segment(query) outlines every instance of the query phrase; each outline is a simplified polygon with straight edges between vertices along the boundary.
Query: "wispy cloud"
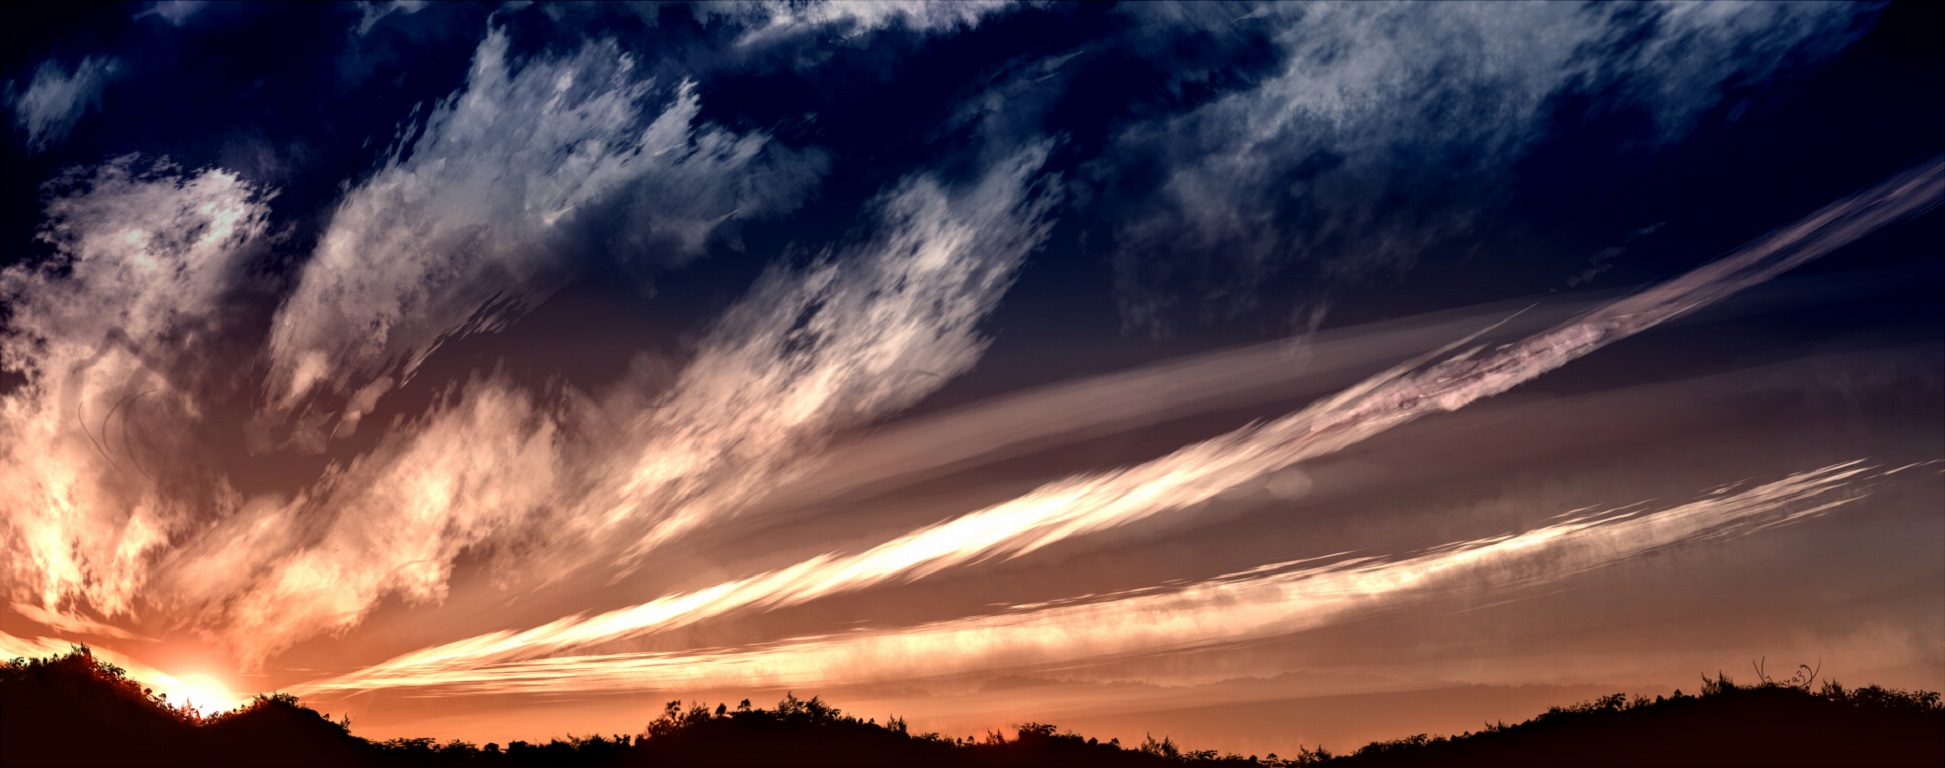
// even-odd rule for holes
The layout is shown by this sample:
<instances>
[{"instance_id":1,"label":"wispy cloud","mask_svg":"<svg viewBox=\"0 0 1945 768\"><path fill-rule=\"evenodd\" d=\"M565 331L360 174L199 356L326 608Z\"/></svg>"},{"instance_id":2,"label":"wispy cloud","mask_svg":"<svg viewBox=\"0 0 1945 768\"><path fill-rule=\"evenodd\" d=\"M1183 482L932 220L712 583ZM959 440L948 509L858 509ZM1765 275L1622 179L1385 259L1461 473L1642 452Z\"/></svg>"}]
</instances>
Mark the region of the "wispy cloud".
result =
<instances>
[{"instance_id":1,"label":"wispy cloud","mask_svg":"<svg viewBox=\"0 0 1945 768\"><path fill-rule=\"evenodd\" d=\"M874 201L876 234L868 241L799 269L774 268L714 327L701 352L682 372L660 403L634 426L646 442L625 469L610 520L646 513L654 523L635 551L649 550L709 518L731 512L762 492L788 465L846 430L905 408L971 368L988 342L977 327L1003 296L1024 259L1044 241L1058 194L1054 179L1039 174L1050 147L1042 142L995 163L977 183L953 190L926 173L909 178Z\"/></svg>"},{"instance_id":2,"label":"wispy cloud","mask_svg":"<svg viewBox=\"0 0 1945 768\"><path fill-rule=\"evenodd\" d=\"M1845 199L1675 279L1595 309L1578 318L1518 342L1437 359L1452 347L1383 372L1291 415L1197 443L1141 465L1049 484L1018 498L904 535L854 555L825 555L782 569L593 616L565 618L527 631L491 633L409 654L373 667L368 674L404 674L413 668L452 671L526 659L682 626L743 609L765 609L800 604L846 592L918 578L995 558L1017 557L1062 540L1132 523L1169 511L1190 509L1229 489L1302 461L1327 455L1425 415L1454 410L1509 389L1618 340L1725 297L1850 242L1883 225L1945 200L1945 159L1936 159Z\"/></svg>"},{"instance_id":3,"label":"wispy cloud","mask_svg":"<svg viewBox=\"0 0 1945 768\"><path fill-rule=\"evenodd\" d=\"M977 464L986 464L1203 413L1282 400L1327 389L1364 372L1410 357L1500 320L1502 333L1540 330L1591 307L1583 301L1539 307L1504 304L1324 330L1316 333L1170 360L1129 370L1054 383L939 413L883 425L857 441L838 446L814 472L804 473L774 495L794 505L814 503L839 494L908 484Z\"/></svg>"},{"instance_id":4,"label":"wispy cloud","mask_svg":"<svg viewBox=\"0 0 1945 768\"><path fill-rule=\"evenodd\" d=\"M1002 668L1017 671L1043 665L1101 661L1128 654L1173 651L1287 634L1402 604L1419 603L1461 592L1513 590L1551 582L1674 544L1726 536L1792 522L1829 511L1858 498L1844 493L1877 472L1851 461L1656 512L1622 509L1569 515L1566 520L1520 534L1457 542L1403 559L1356 557L1316 566L1306 561L1272 564L1188 586L1068 604L1024 606L1008 611L887 632L798 639L750 649L677 653L633 653L464 664L451 653L414 655L352 674L294 687L302 695L396 688L434 688L443 693L515 693L677 689L714 686L781 686L924 678Z\"/></svg>"},{"instance_id":5,"label":"wispy cloud","mask_svg":"<svg viewBox=\"0 0 1945 768\"><path fill-rule=\"evenodd\" d=\"M986 342L977 325L995 307L1021 263L1043 241L1057 193L1041 170L1048 148L1039 144L995 165L987 176L956 189L920 173L889 189L873 203L869 237L797 268L776 266L721 318L673 383L626 378L602 399L569 392L558 398L537 396L496 377L471 380L413 422L394 425L372 450L330 473L295 499L251 499L238 511L180 540L160 565L159 595L213 630L238 658L254 663L307 637L354 627L382 600L393 595L419 605L444 599L458 557L512 547L501 567L544 581L635 558L705 522L728 515L840 431L908 406L972 366Z\"/></svg>"},{"instance_id":6,"label":"wispy cloud","mask_svg":"<svg viewBox=\"0 0 1945 768\"><path fill-rule=\"evenodd\" d=\"M394 429L375 450L337 470L302 498L286 504L259 503L185 541L164 564L160 596L178 598L199 624L211 628L236 657L252 664L309 636L352 628L385 597L395 596L417 605L443 600L459 554L496 536L526 533L549 518L562 494L562 432L558 417L521 391L496 380L474 381L448 403L408 428Z\"/></svg>"},{"instance_id":7,"label":"wispy cloud","mask_svg":"<svg viewBox=\"0 0 1945 768\"><path fill-rule=\"evenodd\" d=\"M377 23L390 14L399 13L406 15L415 14L429 5L428 0L374 0L358 4L360 19L355 29L357 35L367 35Z\"/></svg>"},{"instance_id":8,"label":"wispy cloud","mask_svg":"<svg viewBox=\"0 0 1945 768\"><path fill-rule=\"evenodd\" d=\"M1442 243L1474 233L1511 185L1515 161L1558 127L1551 111L1578 94L1597 94L1608 110L1641 110L1659 130L1639 139L1643 149L1682 135L1737 82L1758 82L1820 61L1855 39L1874 7L1855 4L1716 3L1616 6L1543 4L1269 4L1249 10L1217 4L1130 6L1128 12L1162 39L1189 29L1241 47L1267 34L1281 60L1275 71L1262 78L1206 77L1207 81L1248 83L1189 111L1129 124L1115 137L1112 150L1094 163L1114 236L1117 294L1129 330L1166 335L1183 318L1214 318L1253 308L1263 282L1284 272L1313 275L1315 285L1403 269Z\"/></svg>"},{"instance_id":9,"label":"wispy cloud","mask_svg":"<svg viewBox=\"0 0 1945 768\"><path fill-rule=\"evenodd\" d=\"M6 87L6 102L13 111L15 126L25 133L27 146L31 151L39 152L64 142L72 129L88 112L100 109L103 91L120 66L115 58L90 56L84 58L70 70L54 60L43 61L23 91L10 80Z\"/></svg>"},{"instance_id":10,"label":"wispy cloud","mask_svg":"<svg viewBox=\"0 0 1945 768\"><path fill-rule=\"evenodd\" d=\"M151 16L158 16L174 26L181 27L193 16L209 4L207 0L154 0L147 9L132 16L137 20Z\"/></svg>"},{"instance_id":11,"label":"wispy cloud","mask_svg":"<svg viewBox=\"0 0 1945 768\"><path fill-rule=\"evenodd\" d=\"M26 384L0 398L0 509L4 509L7 573L13 600L60 613L83 603L111 616L129 611L147 576L147 559L205 507L225 507L223 487L199 487L200 473L165 473L185 451L187 427L201 418L208 378L222 375L202 364L242 264L265 236L269 193L219 168L188 174L166 162L148 162L130 156L55 182L41 238L53 246L56 257L44 264L12 266L0 272L0 300L11 312L0 340L0 365L26 374ZM159 472L172 481L175 493L164 494Z\"/></svg>"},{"instance_id":12,"label":"wispy cloud","mask_svg":"<svg viewBox=\"0 0 1945 768\"><path fill-rule=\"evenodd\" d=\"M1005 0L969 0L962 2L947 0L814 0L810 2L786 4L728 0L723 2L700 2L691 7L699 17L724 19L748 28L739 41L743 45L760 45L803 34L836 32L849 36L862 35L896 25L920 32L942 32L976 27L985 17L1007 11L1022 4Z\"/></svg>"},{"instance_id":13,"label":"wispy cloud","mask_svg":"<svg viewBox=\"0 0 1945 768\"><path fill-rule=\"evenodd\" d=\"M521 54L526 27L564 18L542 8L459 44L474 55L463 87L407 121L374 170L289 194L330 203L272 227L270 191L224 169L189 170L130 157L70 173L42 191L51 262L0 269L0 552L10 615L53 631L124 640L192 633L248 668L318 637L397 617L382 606L489 600L484 582L569 592L603 578L628 598L579 593L572 609L514 599L521 618L462 617L428 641L514 627L412 652L315 690L438 679L464 686L552 671L668 665L706 658L700 673L785 681L885 653L887 676L939 645L965 643L962 670L1004 659L1072 661L1239 637L1190 625L1215 621L1261 637L1431 588L1457 572L1546 580L1640 544L1635 518L1578 519L1508 539L1468 540L1411 559L1269 566L1205 584L1043 604L920 627L909 641L866 633L700 655L553 658L653 636L657 648L683 647L673 628L776 627L869 591L978 569L1095 535L1162 519L1206 525L1212 499L1303 494L1308 463L1422 417L1458 409L1778 273L1940 200L1940 162L1833 206L1684 277L1613 303L1529 312L1483 333L1512 343L1421 354L1491 322L1480 312L1338 331L1022 393L967 409L892 421L976 366L990 341L983 328L1073 192L1089 206L1114 196L1122 159L1153 165L1114 227L1120 258L1234 256L1243 287L1325 240L1391 228L1363 180L1425 181L1393 167L1430 156L1429 174L1486 172L1519 155L1562 90L1609 86L1681 126L1721 102L1721 86L1834 51L1869 10L1819 6L1663 6L1623 20L1600 7L1438 8L1439 23L1366 6L1130 7L1126 13L1184 13L1181 23L1257 25L1278 47L1266 69L1113 130L1104 123L1056 140L1054 100L1074 91L1025 85L1074 73L1095 56L1034 49L995 74L985 67L925 112L977 142L934 163L832 188L833 205L862 203L853 235L787 248L724 313L669 354L598 384L469 371L396 420L372 416L449 340L509 325L596 263L672 269L737 245L738 221L787 214L818 193L827 153L784 145L750 122L748 77L784 77L838 38L970 34L1009 4L811 4L703 7L705 45L789 39L768 59L727 75L681 57L639 62L620 41L578 41ZM1098 458L1030 468L965 500L904 505L900 522L833 515L776 551L709 550L846 493L888 507L918 479L989 463L953 479L987 483L1004 458L1154 424L1126 467L1068 475ZM95 106L114 62L90 58L8 95L21 129L50 148ZM1653 520L1777 521L1863 476L1839 467L1773 484L1775 493L1667 510ZM1050 622L1104 619L1111 606L1183 619L1098 645ZM1231 431L1233 409L1306 395L1404 358L1412 359L1300 410ZM1226 619L1219 606L1290 598L1299 583L1318 601L1279 624ZM1462 214L1371 243L1379 262L1470 225ZM1512 39L1540 41L1529 61L1482 54ZM394 6L369 6L340 20L365 33ZM1491 92L1444 122L1415 119L1477 92ZM828 134L831 158L852 157L859 140ZM821 222L788 221L763 240L817 230ZM719 554L700 573L659 566ZM1076 156L1105 142L1110 158L1090 166ZM1198 577L1281 554L1196 569ZM1095 188L1062 177L1076 162ZM1081 20L1123 30L1114 13ZM735 623L824 600L819 608ZM589 606L620 609L547 620Z\"/></svg>"},{"instance_id":14,"label":"wispy cloud","mask_svg":"<svg viewBox=\"0 0 1945 768\"><path fill-rule=\"evenodd\" d=\"M822 172L820 157L776 148L762 133L738 133L699 122L700 98L693 83L674 84L660 113L644 111L655 85L639 73L634 59L612 41L588 43L569 57L511 61L508 34L495 28L478 47L464 90L433 109L423 124L404 127L393 155L372 177L346 194L273 326L267 395L284 412L317 391L346 397L341 427L352 429L383 392L409 376L446 339L499 327L558 288L569 274L571 257L590 255L623 263L678 264L699 256L709 236L735 217L758 217L795 208Z\"/></svg>"}]
</instances>

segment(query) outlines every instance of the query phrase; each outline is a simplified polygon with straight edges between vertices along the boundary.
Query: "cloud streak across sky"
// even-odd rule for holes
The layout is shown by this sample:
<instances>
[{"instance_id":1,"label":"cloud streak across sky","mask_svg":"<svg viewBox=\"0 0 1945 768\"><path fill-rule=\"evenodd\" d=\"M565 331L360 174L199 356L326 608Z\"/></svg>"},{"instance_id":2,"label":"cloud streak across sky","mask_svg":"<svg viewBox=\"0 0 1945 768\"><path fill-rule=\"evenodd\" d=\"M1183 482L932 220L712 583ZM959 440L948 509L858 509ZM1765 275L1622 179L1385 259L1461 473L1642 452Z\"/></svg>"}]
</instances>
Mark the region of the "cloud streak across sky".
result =
<instances>
[{"instance_id":1,"label":"cloud streak across sky","mask_svg":"<svg viewBox=\"0 0 1945 768\"><path fill-rule=\"evenodd\" d=\"M640 616L611 615L580 625L472 641L414 655L352 674L294 687L301 694L421 687L459 693L526 693L801 685L920 678L1002 668L1015 670L1204 646L1288 634L1401 603L1426 602L1449 590L1511 590L1547 583L1653 550L1711 535L1725 536L1731 526L1764 527L1784 524L1830 511L1857 499L1837 492L1880 473L1852 462L1819 469L1665 510L1618 509L1595 513L1575 509L1565 521L1523 533L1449 544L1432 552L1400 559L1345 557L1329 564L1274 563L1200 583L1132 596L1110 596L1061 605L1024 606L996 614L860 636L796 639L749 650L568 656L523 660L506 650L540 653L590 640L602 623L617 624ZM734 602L736 589L697 596L699 603Z\"/></svg>"},{"instance_id":2,"label":"cloud streak across sky","mask_svg":"<svg viewBox=\"0 0 1945 768\"><path fill-rule=\"evenodd\" d=\"M501 632L422 651L381 664L370 676L411 678L408 669L430 668L429 678L491 663L528 658L667 629L745 608L763 609L794 605L844 592L918 578L996 558L1019 557L1065 539L1131 523L1165 512L1193 507L1235 487L1301 461L1330 454L1424 415L1458 409L1480 398L1497 394L1611 343L1763 281L1911 213L1937 205L1945 196L1945 160L1936 160L1837 203L1675 280L1598 308L1562 326L1486 352L1481 348L1425 365L1425 359L1391 369L1284 418L1190 446L1146 464L1043 486L1021 498L910 533L856 555L825 555L785 569L586 618L568 618L523 632Z\"/></svg>"},{"instance_id":3,"label":"cloud streak across sky","mask_svg":"<svg viewBox=\"0 0 1945 768\"><path fill-rule=\"evenodd\" d=\"M85 115L99 109L104 90L117 71L117 62L111 58L89 56L82 59L71 70L52 60L42 63L23 89L10 81L6 88L6 101L13 111L16 128L25 133L28 146L37 151L62 142Z\"/></svg>"}]
</instances>

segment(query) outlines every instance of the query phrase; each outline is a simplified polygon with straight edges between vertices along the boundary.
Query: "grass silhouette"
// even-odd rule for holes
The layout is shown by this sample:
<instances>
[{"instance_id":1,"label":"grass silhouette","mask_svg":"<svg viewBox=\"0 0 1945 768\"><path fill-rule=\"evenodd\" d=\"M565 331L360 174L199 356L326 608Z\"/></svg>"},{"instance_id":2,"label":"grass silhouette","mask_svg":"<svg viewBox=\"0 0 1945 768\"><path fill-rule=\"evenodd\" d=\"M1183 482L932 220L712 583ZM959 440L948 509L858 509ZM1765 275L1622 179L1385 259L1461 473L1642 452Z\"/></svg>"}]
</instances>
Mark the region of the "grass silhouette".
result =
<instances>
[{"instance_id":1,"label":"grass silhouette","mask_svg":"<svg viewBox=\"0 0 1945 768\"><path fill-rule=\"evenodd\" d=\"M981 741L912 733L902 717L882 724L848 715L814 696L806 700L789 694L772 709L670 703L636 735L572 737L543 744L476 745L416 738L369 742L286 694L265 694L234 710L206 716L167 701L81 646L64 656L13 660L0 667L0 762L8 766L658 766L1035 766L1796 765L1945 765L1945 709L1937 692L1910 692L1871 687L1847 689L1832 681L1813 691L1814 671L1779 682L1758 670L1759 684L1739 686L1723 674L1704 678L1700 694L1642 699L1616 694L1546 712L1526 722L1447 737L1420 735L1370 745L1344 756L1307 748L1292 758L1245 756L1183 749L1166 737L1129 748L1082 737L1043 723L1021 723L1011 735L991 731Z\"/></svg>"}]
</instances>

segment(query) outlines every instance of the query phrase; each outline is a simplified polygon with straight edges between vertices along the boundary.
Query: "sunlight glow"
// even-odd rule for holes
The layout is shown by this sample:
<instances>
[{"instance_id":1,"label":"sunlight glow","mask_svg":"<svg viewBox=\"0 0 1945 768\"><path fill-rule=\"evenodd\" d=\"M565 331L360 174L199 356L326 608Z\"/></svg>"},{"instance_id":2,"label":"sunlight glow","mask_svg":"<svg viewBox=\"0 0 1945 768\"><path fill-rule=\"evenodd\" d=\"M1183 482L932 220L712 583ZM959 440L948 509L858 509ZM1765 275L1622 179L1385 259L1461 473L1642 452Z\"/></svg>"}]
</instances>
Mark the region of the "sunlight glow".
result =
<instances>
[{"instance_id":1,"label":"sunlight glow","mask_svg":"<svg viewBox=\"0 0 1945 768\"><path fill-rule=\"evenodd\" d=\"M167 694L167 702L176 706L186 706L204 717L232 710L247 700L231 691L227 685L207 673L195 673L177 677L163 674L144 682L160 694Z\"/></svg>"}]
</instances>

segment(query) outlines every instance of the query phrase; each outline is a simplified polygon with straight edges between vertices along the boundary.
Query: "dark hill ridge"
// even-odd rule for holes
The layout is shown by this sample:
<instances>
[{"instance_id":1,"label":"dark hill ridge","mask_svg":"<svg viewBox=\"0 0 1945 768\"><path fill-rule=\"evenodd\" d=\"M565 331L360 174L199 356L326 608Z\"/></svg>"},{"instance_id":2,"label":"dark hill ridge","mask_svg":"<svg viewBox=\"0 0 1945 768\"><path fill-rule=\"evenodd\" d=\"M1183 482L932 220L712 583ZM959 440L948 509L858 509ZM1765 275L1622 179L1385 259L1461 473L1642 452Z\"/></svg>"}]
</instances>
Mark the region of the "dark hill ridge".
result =
<instances>
[{"instance_id":1,"label":"dark hill ridge","mask_svg":"<svg viewBox=\"0 0 1945 768\"><path fill-rule=\"evenodd\" d=\"M819 700L788 696L773 709L668 705L638 736L572 738L538 745L515 742L505 748L416 738L370 743L286 695L265 695L232 712L204 718L152 695L138 683L82 648L59 658L14 660L0 667L0 762L7 766L390 766L779 766L1116 766L1713 765L1945 765L1945 709L1938 693L1894 691L1871 687L1849 690L1830 682L1814 693L1806 681L1738 686L1722 676L1706 681L1701 695L1629 700L1619 694L1550 711L1524 723L1450 737L1419 736L1374 744L1342 757L1309 750L1292 758L1251 757L1182 750L1166 738L1128 749L1028 722L1010 736L993 732L980 744L911 732L901 718L880 724L847 716Z\"/></svg>"}]
</instances>

